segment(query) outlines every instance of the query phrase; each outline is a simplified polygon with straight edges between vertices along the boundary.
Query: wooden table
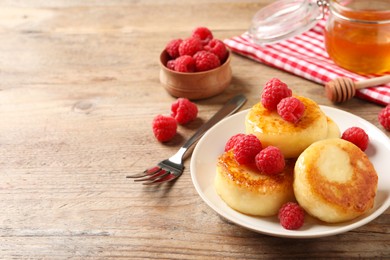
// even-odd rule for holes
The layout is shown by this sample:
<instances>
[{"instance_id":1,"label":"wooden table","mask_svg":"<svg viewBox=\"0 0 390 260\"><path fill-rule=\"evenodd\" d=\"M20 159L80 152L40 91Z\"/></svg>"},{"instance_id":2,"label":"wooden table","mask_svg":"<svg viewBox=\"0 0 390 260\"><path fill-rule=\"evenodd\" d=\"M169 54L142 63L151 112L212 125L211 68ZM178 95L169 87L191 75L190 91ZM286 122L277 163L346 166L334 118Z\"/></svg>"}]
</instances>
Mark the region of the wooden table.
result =
<instances>
[{"instance_id":1,"label":"wooden table","mask_svg":"<svg viewBox=\"0 0 390 260\"><path fill-rule=\"evenodd\" d=\"M344 234L314 239L290 239L273 237L253 232L224 220L203 202L191 182L188 159L183 176L172 185L157 187L147 187L134 183L125 177L173 154L193 132L231 97L238 93L244 93L248 99L243 109L248 108L258 101L261 88L268 79L275 76L288 83L295 92L313 99L322 105L333 106L360 116L382 129L376 119L381 106L357 99L335 106L325 98L321 86L303 79L236 55L232 58L233 82L223 94L209 99L196 101L199 108L199 120L179 129L179 134L170 143L162 144L156 141L151 130L151 121L155 115L169 113L170 105L175 99L164 90L159 81L158 55L170 39L187 36L192 29L201 25L212 29L215 37L222 39L240 34L246 30L254 13L270 1L260 0L226 1L222 0L150 1L121 0L101 1L78 0L32 1L14 1L0 0L0 7L0 224L0 259L46 259L69 258L92 259L130 258L182 259L204 259L304 258L390 258L390 210L366 225Z\"/></svg>"}]
</instances>

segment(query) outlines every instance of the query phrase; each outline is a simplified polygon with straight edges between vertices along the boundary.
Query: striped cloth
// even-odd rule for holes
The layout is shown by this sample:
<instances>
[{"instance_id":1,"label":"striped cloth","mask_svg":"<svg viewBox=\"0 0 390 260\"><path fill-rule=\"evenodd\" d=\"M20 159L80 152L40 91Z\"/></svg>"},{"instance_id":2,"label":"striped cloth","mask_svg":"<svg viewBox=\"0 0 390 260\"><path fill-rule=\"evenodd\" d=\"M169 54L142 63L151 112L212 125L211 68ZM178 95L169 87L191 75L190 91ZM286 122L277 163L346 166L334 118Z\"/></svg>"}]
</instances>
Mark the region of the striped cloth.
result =
<instances>
[{"instance_id":1,"label":"striped cloth","mask_svg":"<svg viewBox=\"0 0 390 260\"><path fill-rule=\"evenodd\" d=\"M360 80L368 78L368 77L353 73L337 66L329 57L324 47L323 40L323 33L325 21L321 20L310 30L298 36L273 44L262 46L256 45L251 39L248 32L241 35L224 40L224 43L234 52L260 62L294 74L323 85L325 83L333 79L340 77L348 77L355 80ZM383 105L390 104L390 84L358 90L356 96L363 99Z\"/></svg>"}]
</instances>

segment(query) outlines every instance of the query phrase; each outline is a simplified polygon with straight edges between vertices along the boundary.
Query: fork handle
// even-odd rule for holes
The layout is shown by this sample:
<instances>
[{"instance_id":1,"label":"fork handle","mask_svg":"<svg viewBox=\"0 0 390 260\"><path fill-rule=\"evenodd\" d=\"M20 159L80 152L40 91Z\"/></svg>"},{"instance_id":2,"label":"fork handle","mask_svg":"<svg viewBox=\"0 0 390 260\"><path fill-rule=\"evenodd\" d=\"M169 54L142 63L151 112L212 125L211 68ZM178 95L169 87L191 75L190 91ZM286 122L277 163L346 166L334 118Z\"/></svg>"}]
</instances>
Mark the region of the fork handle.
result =
<instances>
[{"instance_id":1,"label":"fork handle","mask_svg":"<svg viewBox=\"0 0 390 260\"><path fill-rule=\"evenodd\" d=\"M227 116L232 114L242 107L242 106L246 101L247 100L245 96L241 94L234 97L230 100L212 117L195 132L193 136L188 139L184 144L180 150L182 153L182 157L188 149L189 148L209 129L218 122Z\"/></svg>"}]
</instances>

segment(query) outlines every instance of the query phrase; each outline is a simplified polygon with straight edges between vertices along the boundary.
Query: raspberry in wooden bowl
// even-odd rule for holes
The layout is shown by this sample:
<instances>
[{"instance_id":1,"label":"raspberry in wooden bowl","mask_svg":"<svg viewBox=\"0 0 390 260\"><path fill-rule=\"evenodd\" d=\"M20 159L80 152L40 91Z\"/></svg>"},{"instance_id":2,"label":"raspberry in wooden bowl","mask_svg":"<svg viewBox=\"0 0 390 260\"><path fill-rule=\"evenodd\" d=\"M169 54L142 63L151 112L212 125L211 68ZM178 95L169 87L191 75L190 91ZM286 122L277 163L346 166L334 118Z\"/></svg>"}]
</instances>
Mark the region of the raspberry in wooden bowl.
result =
<instances>
[{"instance_id":1,"label":"raspberry in wooden bowl","mask_svg":"<svg viewBox=\"0 0 390 260\"><path fill-rule=\"evenodd\" d=\"M230 65L231 54L228 50L224 59L220 61L219 65L211 69L206 70L209 62L207 61L208 54L203 50L189 57L195 58L199 57L198 65L198 69L195 61L193 61L187 56L181 59L179 58L179 62L177 65L165 49L160 56L160 64L161 68L160 73L160 81L165 89L173 96L178 97L183 97L194 100L208 98L222 93L230 84L232 77L232 73ZM181 71L175 70L175 65L181 70ZM201 62L203 58L205 62Z\"/></svg>"}]
</instances>

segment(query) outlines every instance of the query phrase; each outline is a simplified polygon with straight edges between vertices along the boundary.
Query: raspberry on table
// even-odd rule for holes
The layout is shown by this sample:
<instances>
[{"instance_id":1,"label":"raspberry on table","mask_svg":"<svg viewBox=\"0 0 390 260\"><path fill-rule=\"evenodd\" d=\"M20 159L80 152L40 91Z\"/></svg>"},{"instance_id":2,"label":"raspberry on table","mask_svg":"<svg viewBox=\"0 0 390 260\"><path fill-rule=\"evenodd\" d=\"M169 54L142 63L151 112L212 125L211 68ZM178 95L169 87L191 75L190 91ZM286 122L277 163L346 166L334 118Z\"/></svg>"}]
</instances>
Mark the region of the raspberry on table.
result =
<instances>
[{"instance_id":1,"label":"raspberry on table","mask_svg":"<svg viewBox=\"0 0 390 260\"><path fill-rule=\"evenodd\" d=\"M192 56L186 55L185 55L178 57L174 62L174 70L180 72L194 72L196 68L196 65L195 60Z\"/></svg>"},{"instance_id":2,"label":"raspberry on table","mask_svg":"<svg viewBox=\"0 0 390 260\"><path fill-rule=\"evenodd\" d=\"M378 115L378 119L380 123L386 130L390 131L390 104L387 105L387 106L380 111Z\"/></svg>"},{"instance_id":3,"label":"raspberry on table","mask_svg":"<svg viewBox=\"0 0 390 260\"><path fill-rule=\"evenodd\" d=\"M177 124L176 120L172 117L170 116L158 115L153 119L152 126L153 133L157 140L161 142L166 142L170 140L176 135L177 129Z\"/></svg>"},{"instance_id":4,"label":"raspberry on table","mask_svg":"<svg viewBox=\"0 0 390 260\"><path fill-rule=\"evenodd\" d=\"M365 131L362 128L358 127L350 127L344 131L341 137L341 138L354 144L359 147L362 151L365 151L367 149L369 141L369 137Z\"/></svg>"},{"instance_id":5,"label":"raspberry on table","mask_svg":"<svg viewBox=\"0 0 390 260\"><path fill-rule=\"evenodd\" d=\"M192 56L199 51L203 50L203 46L199 38L191 37L186 39L181 42L179 48L179 52L180 56L187 55Z\"/></svg>"},{"instance_id":6,"label":"raspberry on table","mask_svg":"<svg viewBox=\"0 0 390 260\"><path fill-rule=\"evenodd\" d=\"M206 27L198 27L194 29L192 33L192 37L194 37L200 39L201 43L204 45L208 44L213 38L213 34L212 34L211 30L210 30Z\"/></svg>"},{"instance_id":7,"label":"raspberry on table","mask_svg":"<svg viewBox=\"0 0 390 260\"><path fill-rule=\"evenodd\" d=\"M220 60L220 61L222 64L225 60L227 56L227 50L226 46L221 40L217 39L212 39L204 48L205 50L213 53L217 55Z\"/></svg>"},{"instance_id":8,"label":"raspberry on table","mask_svg":"<svg viewBox=\"0 0 390 260\"><path fill-rule=\"evenodd\" d=\"M224 151L226 152L232 149L235 149L233 148L237 145L236 144L247 134L240 133L236 134L229 138L229 139L225 145L225 147Z\"/></svg>"},{"instance_id":9,"label":"raspberry on table","mask_svg":"<svg viewBox=\"0 0 390 260\"><path fill-rule=\"evenodd\" d=\"M284 98L278 103L277 108L277 112L283 119L287 121L295 124L296 123L300 120L303 115L305 111L305 105L298 99L294 97L286 97L288 98Z\"/></svg>"},{"instance_id":10,"label":"raspberry on table","mask_svg":"<svg viewBox=\"0 0 390 260\"><path fill-rule=\"evenodd\" d=\"M292 95L292 90L288 88L288 86L277 78L273 78L266 83L261 96L261 102L265 108L271 111L273 111L277 109L277 108L278 103L284 98L293 96Z\"/></svg>"},{"instance_id":11,"label":"raspberry on table","mask_svg":"<svg viewBox=\"0 0 390 260\"><path fill-rule=\"evenodd\" d=\"M251 134L247 135L246 135L239 141L238 141L234 148L233 153L235 160L240 164L247 164L254 163L255 161L255 157L262 149L262 145L260 141L255 135Z\"/></svg>"},{"instance_id":12,"label":"raspberry on table","mask_svg":"<svg viewBox=\"0 0 390 260\"><path fill-rule=\"evenodd\" d=\"M292 230L296 230L302 227L304 223L305 213L305 212L302 207L298 204L294 202L287 202L279 209L278 216L280 223L285 229Z\"/></svg>"},{"instance_id":13,"label":"raspberry on table","mask_svg":"<svg viewBox=\"0 0 390 260\"><path fill-rule=\"evenodd\" d=\"M203 50L198 52L194 55L196 71L200 72L201 71L205 71L213 69L219 66L220 66L220 61L218 57L213 53L206 51Z\"/></svg>"},{"instance_id":14,"label":"raspberry on table","mask_svg":"<svg viewBox=\"0 0 390 260\"><path fill-rule=\"evenodd\" d=\"M170 41L169 41L166 46L165 49L171 58L174 59L180 56L179 51L179 47L181 43L184 40L180 39L174 39Z\"/></svg>"},{"instance_id":15,"label":"raspberry on table","mask_svg":"<svg viewBox=\"0 0 390 260\"><path fill-rule=\"evenodd\" d=\"M198 109L195 103L192 102L186 98L178 98L171 106L171 116L174 117L178 124L185 124L196 119L198 113Z\"/></svg>"},{"instance_id":16,"label":"raspberry on table","mask_svg":"<svg viewBox=\"0 0 390 260\"><path fill-rule=\"evenodd\" d=\"M285 160L283 155L280 149L276 147L272 146L268 146L262 150L256 155L255 160L256 165L259 170L260 171L265 174L269 175L273 175L282 172L285 166Z\"/></svg>"}]
</instances>

